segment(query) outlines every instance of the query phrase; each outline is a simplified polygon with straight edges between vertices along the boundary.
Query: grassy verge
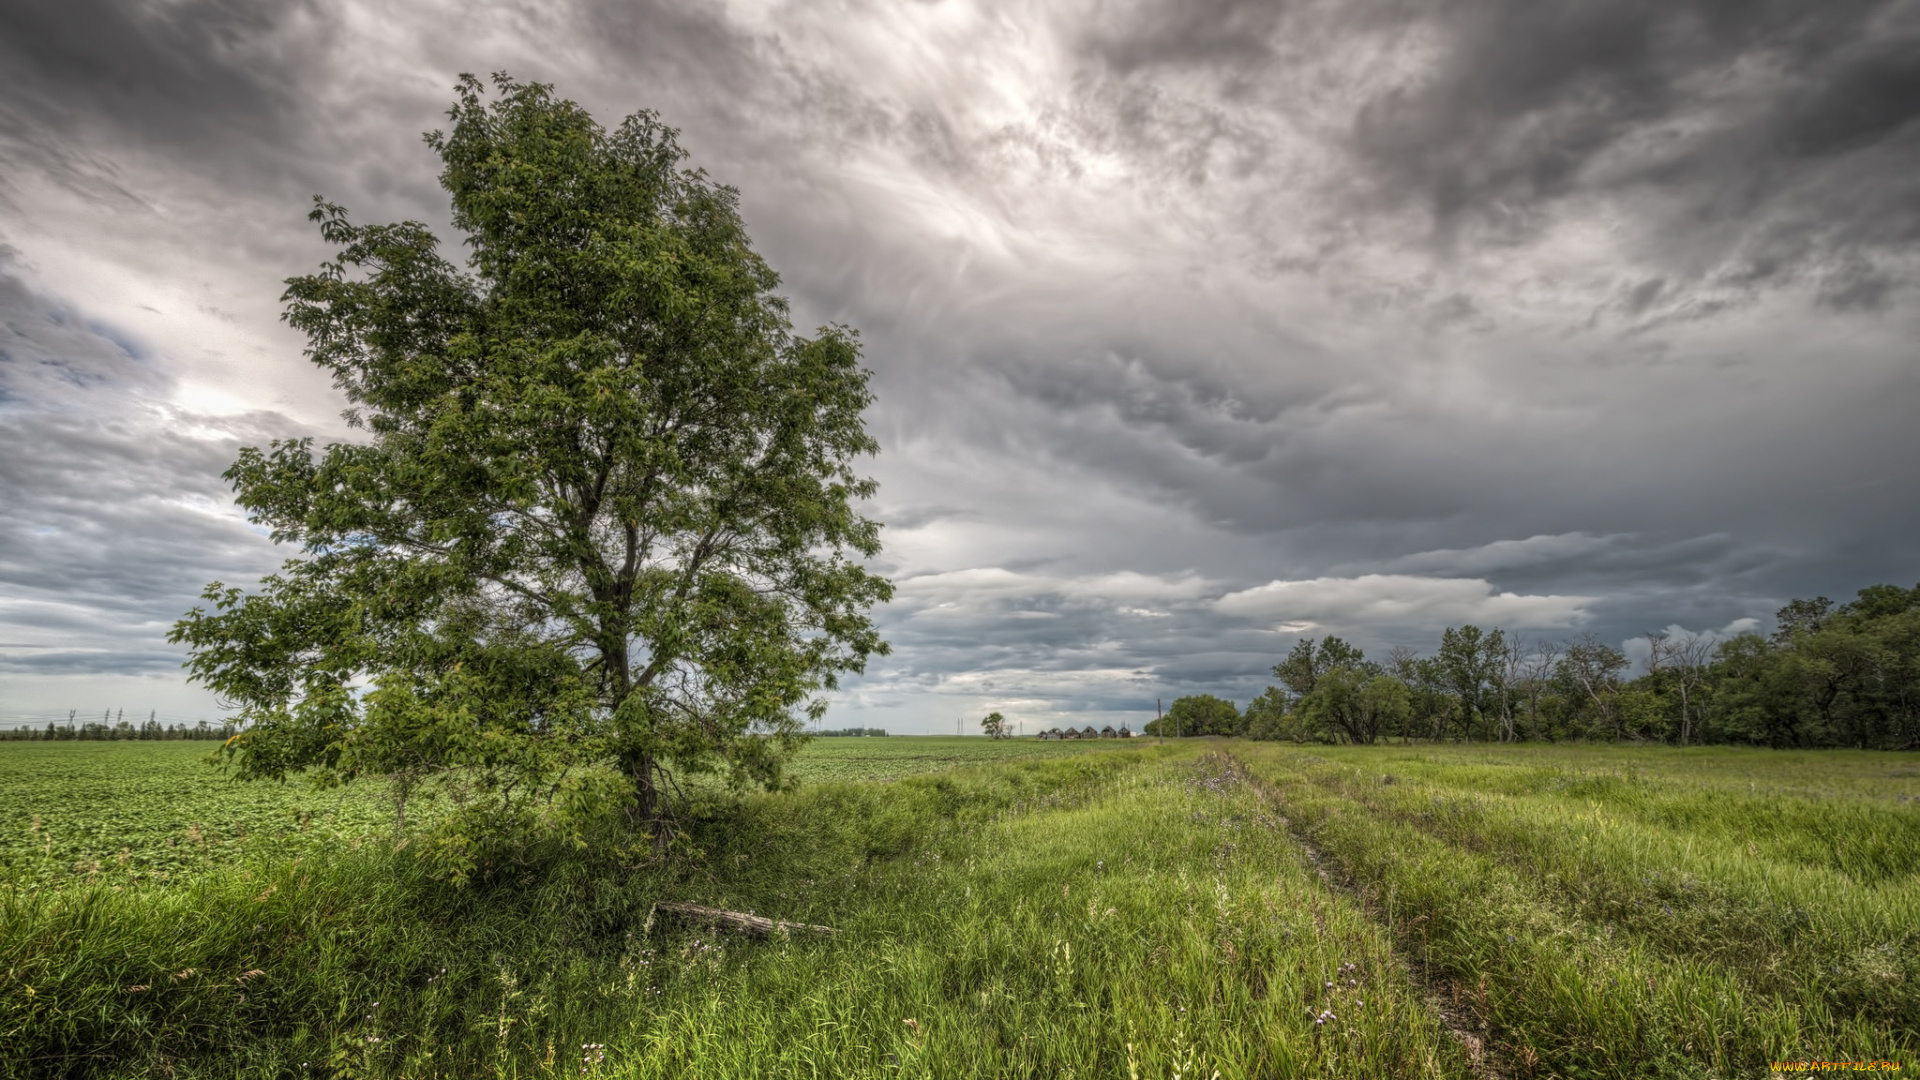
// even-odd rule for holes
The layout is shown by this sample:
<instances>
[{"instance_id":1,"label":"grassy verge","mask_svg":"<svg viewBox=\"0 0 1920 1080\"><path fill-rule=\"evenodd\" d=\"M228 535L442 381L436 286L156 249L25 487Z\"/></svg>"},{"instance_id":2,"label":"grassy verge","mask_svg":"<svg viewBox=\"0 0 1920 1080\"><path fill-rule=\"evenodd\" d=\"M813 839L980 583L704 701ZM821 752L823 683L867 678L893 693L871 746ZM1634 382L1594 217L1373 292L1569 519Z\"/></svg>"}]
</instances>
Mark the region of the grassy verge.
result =
<instances>
[{"instance_id":1,"label":"grassy verge","mask_svg":"<svg viewBox=\"0 0 1920 1080\"><path fill-rule=\"evenodd\" d=\"M1764 769L1699 785L1670 757L1654 769L1569 767L1580 759L1464 751L1332 750L1240 749L1294 825L1339 864L1398 938L1474 1016L1516 1073L1565 1076L1753 1075L1774 1059L1913 1060L1920 1042L1920 902L1920 821L1891 794L1849 784L1842 798L1820 797L1821 783L1764 783Z\"/></svg>"},{"instance_id":2,"label":"grassy verge","mask_svg":"<svg viewBox=\"0 0 1920 1080\"><path fill-rule=\"evenodd\" d=\"M792 794L754 798L695 823L697 853L670 873L611 868L580 852L498 852L491 875L460 891L422 875L406 849L309 854L297 862L209 869L188 883L138 891L99 884L13 893L0 903L0 1071L16 1075L1090 1077L1462 1076L1462 1054L1401 975L1385 929L1325 885L1229 759L1190 748L1138 748L1004 764L881 783L824 784ZM688 900L842 928L834 939L755 942L647 919L656 899Z\"/></svg>"}]
</instances>

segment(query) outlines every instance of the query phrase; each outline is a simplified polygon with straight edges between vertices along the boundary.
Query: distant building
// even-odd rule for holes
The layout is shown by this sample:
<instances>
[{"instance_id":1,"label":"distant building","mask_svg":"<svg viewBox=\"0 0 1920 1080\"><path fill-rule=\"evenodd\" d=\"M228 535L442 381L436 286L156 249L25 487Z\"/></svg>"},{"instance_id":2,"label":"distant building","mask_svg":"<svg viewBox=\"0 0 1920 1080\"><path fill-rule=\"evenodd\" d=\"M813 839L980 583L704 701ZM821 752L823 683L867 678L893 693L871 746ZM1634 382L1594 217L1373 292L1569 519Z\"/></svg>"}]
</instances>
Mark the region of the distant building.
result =
<instances>
[{"instance_id":1,"label":"distant building","mask_svg":"<svg viewBox=\"0 0 1920 1080\"><path fill-rule=\"evenodd\" d=\"M1108 739L1119 737L1117 731L1110 725L1106 725L1099 731L1099 738Z\"/></svg>"},{"instance_id":2,"label":"distant building","mask_svg":"<svg viewBox=\"0 0 1920 1080\"><path fill-rule=\"evenodd\" d=\"M1130 738L1134 736L1129 727L1123 724L1118 733L1118 737L1123 738Z\"/></svg>"},{"instance_id":3,"label":"distant building","mask_svg":"<svg viewBox=\"0 0 1920 1080\"><path fill-rule=\"evenodd\" d=\"M1078 735L1079 738L1098 738L1099 734L1090 724L1081 730Z\"/></svg>"}]
</instances>

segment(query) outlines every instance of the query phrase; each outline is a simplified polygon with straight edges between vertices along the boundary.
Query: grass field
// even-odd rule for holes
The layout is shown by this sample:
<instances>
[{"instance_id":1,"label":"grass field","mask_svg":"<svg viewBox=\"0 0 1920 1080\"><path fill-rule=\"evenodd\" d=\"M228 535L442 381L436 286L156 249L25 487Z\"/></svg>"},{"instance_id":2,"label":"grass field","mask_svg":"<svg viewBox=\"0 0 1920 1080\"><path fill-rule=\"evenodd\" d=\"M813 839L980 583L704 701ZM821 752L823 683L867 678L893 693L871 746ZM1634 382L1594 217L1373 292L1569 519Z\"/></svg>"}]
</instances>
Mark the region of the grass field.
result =
<instances>
[{"instance_id":1,"label":"grass field","mask_svg":"<svg viewBox=\"0 0 1920 1080\"><path fill-rule=\"evenodd\" d=\"M1037 760L1089 752L1110 751L1150 744L1153 740L1042 741L1034 738L993 740L980 737L928 736L872 738L842 737L816 739L805 746L791 768L802 784L829 781L887 780L960 767Z\"/></svg>"},{"instance_id":2,"label":"grass field","mask_svg":"<svg viewBox=\"0 0 1920 1080\"><path fill-rule=\"evenodd\" d=\"M304 784L238 784L206 762L218 742L75 741L71 742L0 742L0 887L44 886L91 878L118 884L162 882L215 865L227 865L255 853L272 860L295 857L310 849L335 847L390 828L394 814L379 785L362 785L322 792Z\"/></svg>"},{"instance_id":3,"label":"grass field","mask_svg":"<svg viewBox=\"0 0 1920 1080\"><path fill-rule=\"evenodd\" d=\"M69 742L0 742L0 886L31 888L86 879L119 884L166 881L180 873L257 857L271 861L390 834L396 816L382 784L364 783L323 791L303 783L238 783L209 762L218 745L206 742L75 741ZM791 768L802 784L870 780L883 781L966 766L1042 759L1124 746L1119 742L1051 742L958 737L819 738L805 746ZM431 817L433 807L414 804L410 814Z\"/></svg>"},{"instance_id":4,"label":"grass field","mask_svg":"<svg viewBox=\"0 0 1920 1080\"><path fill-rule=\"evenodd\" d=\"M816 740L797 763L800 791L710 807L691 825L694 851L671 867L629 868L560 845L507 852L464 890L430 878L394 834L380 793L230 785L178 744L0 744L0 817L11 873L0 911L0 1075L1091 1077L1477 1076L1754 1076L1775 1059L1894 1060L1920 1068L1920 893L1920 762L1909 756L1535 747L1336 748L1206 741L1081 744L893 737ZM648 916L666 898L839 927L839 936L752 940ZM117 842L128 866L73 870Z\"/></svg>"}]
</instances>

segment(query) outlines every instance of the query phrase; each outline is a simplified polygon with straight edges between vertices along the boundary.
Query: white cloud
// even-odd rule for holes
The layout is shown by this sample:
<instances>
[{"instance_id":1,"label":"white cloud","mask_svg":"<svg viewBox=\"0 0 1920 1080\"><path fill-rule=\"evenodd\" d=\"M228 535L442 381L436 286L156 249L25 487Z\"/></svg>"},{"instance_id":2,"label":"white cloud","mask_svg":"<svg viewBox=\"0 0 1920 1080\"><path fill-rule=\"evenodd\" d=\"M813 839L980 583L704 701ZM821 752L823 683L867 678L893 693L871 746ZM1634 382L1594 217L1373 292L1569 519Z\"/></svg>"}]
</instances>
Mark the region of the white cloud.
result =
<instances>
[{"instance_id":1,"label":"white cloud","mask_svg":"<svg viewBox=\"0 0 1920 1080\"><path fill-rule=\"evenodd\" d=\"M934 611L982 608L1000 601L1053 598L1081 604L1127 609L1134 613L1158 614L1141 606L1199 599L1217 590L1218 586L1193 573L1158 575L1130 571L1078 576L1053 576L1037 573L1025 573L998 567L980 567L914 575L898 579L895 604L920 611Z\"/></svg>"},{"instance_id":2,"label":"white cloud","mask_svg":"<svg viewBox=\"0 0 1920 1080\"><path fill-rule=\"evenodd\" d=\"M1486 625L1535 628L1568 627L1581 621L1594 597L1563 595L1523 595L1502 591L1482 579L1425 577L1391 574L1373 574L1344 578L1325 577L1293 581L1280 580L1222 596L1215 606L1221 614L1256 619L1269 619L1289 625L1308 623L1341 627L1385 627L1432 628L1469 623Z\"/></svg>"},{"instance_id":3,"label":"white cloud","mask_svg":"<svg viewBox=\"0 0 1920 1080\"><path fill-rule=\"evenodd\" d=\"M1451 548L1426 551L1391 560L1379 569L1390 572L1456 575L1479 575L1531 566L1546 562L1576 558L1606 550L1631 537L1597 536L1582 532L1569 532L1552 535L1538 535L1519 540L1500 540L1472 548Z\"/></svg>"}]
</instances>

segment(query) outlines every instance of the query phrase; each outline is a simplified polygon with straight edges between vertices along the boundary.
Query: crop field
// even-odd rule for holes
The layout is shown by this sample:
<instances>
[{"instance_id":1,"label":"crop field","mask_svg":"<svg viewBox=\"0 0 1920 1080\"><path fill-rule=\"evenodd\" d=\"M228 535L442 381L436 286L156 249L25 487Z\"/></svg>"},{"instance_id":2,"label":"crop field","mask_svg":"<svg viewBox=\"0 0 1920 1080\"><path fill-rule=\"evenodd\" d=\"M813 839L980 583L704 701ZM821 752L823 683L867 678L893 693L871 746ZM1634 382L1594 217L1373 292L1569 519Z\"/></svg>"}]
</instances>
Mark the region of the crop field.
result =
<instances>
[{"instance_id":1,"label":"crop field","mask_svg":"<svg viewBox=\"0 0 1920 1080\"><path fill-rule=\"evenodd\" d=\"M347 845L392 832L395 814L383 784L367 782L325 791L297 781L282 784L236 782L208 762L218 744L203 742L78 741L70 742L0 742L0 884L35 887L87 879L123 884L165 881L185 871L257 857L270 860L296 857L311 848ZM1122 746L1118 741L1052 742L954 737L819 738L805 746L791 767L800 783L891 779L971 765L1039 759ZM431 820L433 805L414 802L409 814Z\"/></svg>"},{"instance_id":2,"label":"crop field","mask_svg":"<svg viewBox=\"0 0 1920 1080\"><path fill-rule=\"evenodd\" d=\"M487 872L461 888L425 873L379 792L227 784L195 748L136 743L0 746L0 801L13 873L0 912L0 1075L1184 1078L1760 1076L1780 1060L1895 1061L1920 1068L1920 760L1908 755L1568 747L1325 747L1209 740L1085 744L891 737L818 739L797 763L802 788L707 809L677 859L635 864L562 843L494 853ZM669 899L836 928L755 939L658 914ZM71 865L107 848L177 852L194 823L208 842L137 880Z\"/></svg>"},{"instance_id":3,"label":"crop field","mask_svg":"<svg viewBox=\"0 0 1920 1080\"><path fill-rule=\"evenodd\" d=\"M115 883L160 882L210 866L232 863L256 852L272 859L296 857L310 848L350 844L357 838L391 828L394 814L379 784L324 791L302 784L235 783L206 761L219 744L207 742L76 741L0 743L0 888L45 885L92 878Z\"/></svg>"}]
</instances>

